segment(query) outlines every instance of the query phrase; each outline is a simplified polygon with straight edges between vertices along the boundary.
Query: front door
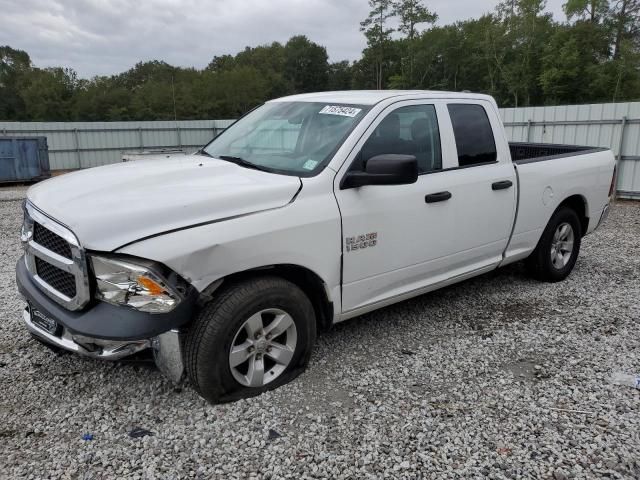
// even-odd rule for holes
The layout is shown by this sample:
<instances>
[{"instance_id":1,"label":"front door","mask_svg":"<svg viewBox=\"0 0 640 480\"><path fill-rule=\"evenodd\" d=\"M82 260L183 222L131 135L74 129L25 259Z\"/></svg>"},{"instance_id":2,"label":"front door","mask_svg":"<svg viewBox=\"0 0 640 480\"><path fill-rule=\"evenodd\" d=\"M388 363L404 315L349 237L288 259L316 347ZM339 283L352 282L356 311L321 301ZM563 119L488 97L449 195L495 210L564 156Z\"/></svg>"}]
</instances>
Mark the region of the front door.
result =
<instances>
[{"instance_id":1,"label":"front door","mask_svg":"<svg viewBox=\"0 0 640 480\"><path fill-rule=\"evenodd\" d=\"M506 206L496 210L480 212L480 203L486 201L487 194L470 206L467 191L480 191L484 186L473 186L474 181L459 168L449 111L445 102L407 101L388 108L372 125L354 151L358 151L336 177L335 191L342 216L344 241L343 252L343 314L384 303L465 273L482 265L497 265L507 241L515 203L509 199ZM390 185L340 189L340 180L346 171L363 169L367 160L376 155L389 153L416 155L421 173L416 183L408 185ZM470 227L494 214L500 216L500 227L490 234L472 235ZM506 172L486 171L481 175L483 183Z\"/></svg>"}]
</instances>

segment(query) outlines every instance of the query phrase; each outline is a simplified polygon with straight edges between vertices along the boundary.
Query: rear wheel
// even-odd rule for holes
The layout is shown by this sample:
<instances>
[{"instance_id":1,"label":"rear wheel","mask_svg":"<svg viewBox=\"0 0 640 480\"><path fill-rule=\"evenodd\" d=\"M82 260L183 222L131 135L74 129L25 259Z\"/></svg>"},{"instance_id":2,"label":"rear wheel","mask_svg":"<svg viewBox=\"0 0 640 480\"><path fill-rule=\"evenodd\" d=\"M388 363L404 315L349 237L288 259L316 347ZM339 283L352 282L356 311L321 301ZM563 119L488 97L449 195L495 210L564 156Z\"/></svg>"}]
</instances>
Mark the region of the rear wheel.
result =
<instances>
[{"instance_id":1,"label":"rear wheel","mask_svg":"<svg viewBox=\"0 0 640 480\"><path fill-rule=\"evenodd\" d=\"M315 316L313 307L307 296L295 284L278 277L259 277L228 286L202 309L185 339L185 364L190 381L200 394L213 403L230 401L253 396L287 383L302 372L308 361L315 338Z\"/></svg>"},{"instance_id":2,"label":"rear wheel","mask_svg":"<svg viewBox=\"0 0 640 480\"><path fill-rule=\"evenodd\" d=\"M542 281L555 282L563 280L570 274L576 263L580 248L582 234L580 221L575 211L568 207L561 207L553 215L543 233L536 248L527 260L527 266L534 277Z\"/></svg>"}]
</instances>

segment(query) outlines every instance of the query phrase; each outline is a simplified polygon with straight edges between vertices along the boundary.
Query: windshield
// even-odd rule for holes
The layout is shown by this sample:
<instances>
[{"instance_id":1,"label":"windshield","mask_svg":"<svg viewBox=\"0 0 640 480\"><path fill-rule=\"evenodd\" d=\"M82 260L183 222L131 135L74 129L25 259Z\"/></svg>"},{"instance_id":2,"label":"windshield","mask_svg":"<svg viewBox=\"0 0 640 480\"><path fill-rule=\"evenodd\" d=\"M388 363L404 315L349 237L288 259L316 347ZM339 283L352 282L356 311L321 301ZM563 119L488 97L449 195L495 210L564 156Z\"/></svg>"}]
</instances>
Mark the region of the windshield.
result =
<instances>
[{"instance_id":1,"label":"windshield","mask_svg":"<svg viewBox=\"0 0 640 480\"><path fill-rule=\"evenodd\" d=\"M231 126L204 148L202 152L208 155L237 163L248 168L253 167L278 173L300 176L312 176L320 172L330 160L347 136L368 111L369 106L302 102L274 102L265 104L246 115Z\"/></svg>"}]
</instances>

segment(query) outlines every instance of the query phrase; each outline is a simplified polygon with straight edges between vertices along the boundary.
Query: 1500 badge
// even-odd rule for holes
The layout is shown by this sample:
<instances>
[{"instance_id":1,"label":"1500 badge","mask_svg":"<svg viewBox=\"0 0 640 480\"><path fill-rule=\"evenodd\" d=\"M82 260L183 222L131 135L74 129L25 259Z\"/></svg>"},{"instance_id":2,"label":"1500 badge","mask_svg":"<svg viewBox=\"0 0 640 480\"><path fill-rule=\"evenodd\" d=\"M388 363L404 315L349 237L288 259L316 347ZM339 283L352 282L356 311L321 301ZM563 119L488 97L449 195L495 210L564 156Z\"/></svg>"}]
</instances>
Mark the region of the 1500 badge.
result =
<instances>
[{"instance_id":1,"label":"1500 badge","mask_svg":"<svg viewBox=\"0 0 640 480\"><path fill-rule=\"evenodd\" d=\"M365 249L371 247L375 247L377 243L377 232L373 232L365 234L356 236L346 237L346 251L349 252L357 250Z\"/></svg>"}]
</instances>

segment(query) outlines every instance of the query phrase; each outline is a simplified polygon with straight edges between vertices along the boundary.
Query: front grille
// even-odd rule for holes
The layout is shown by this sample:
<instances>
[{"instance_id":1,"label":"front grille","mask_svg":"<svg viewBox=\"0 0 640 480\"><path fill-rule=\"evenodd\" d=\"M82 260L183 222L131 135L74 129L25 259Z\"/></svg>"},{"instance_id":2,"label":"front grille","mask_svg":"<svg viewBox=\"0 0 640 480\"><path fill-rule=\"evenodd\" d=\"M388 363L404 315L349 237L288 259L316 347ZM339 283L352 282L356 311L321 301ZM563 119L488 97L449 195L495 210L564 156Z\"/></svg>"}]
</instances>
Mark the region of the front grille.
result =
<instances>
[{"instance_id":1,"label":"front grille","mask_svg":"<svg viewBox=\"0 0 640 480\"><path fill-rule=\"evenodd\" d=\"M75 276L52 265L37 257L35 257L35 262L37 275L45 282L53 288L71 299L76 296L76 285Z\"/></svg>"},{"instance_id":2,"label":"front grille","mask_svg":"<svg viewBox=\"0 0 640 480\"><path fill-rule=\"evenodd\" d=\"M85 252L80 245L76 236L68 228L43 214L27 201L25 205L25 217L21 236L25 250L25 261L27 268L43 293L62 306L70 310L81 310L89 301L91 296Z\"/></svg>"},{"instance_id":3,"label":"front grille","mask_svg":"<svg viewBox=\"0 0 640 480\"><path fill-rule=\"evenodd\" d=\"M72 252L69 243L63 238L36 222L34 222L33 238L35 242L42 246L59 255L72 260Z\"/></svg>"}]
</instances>

